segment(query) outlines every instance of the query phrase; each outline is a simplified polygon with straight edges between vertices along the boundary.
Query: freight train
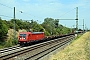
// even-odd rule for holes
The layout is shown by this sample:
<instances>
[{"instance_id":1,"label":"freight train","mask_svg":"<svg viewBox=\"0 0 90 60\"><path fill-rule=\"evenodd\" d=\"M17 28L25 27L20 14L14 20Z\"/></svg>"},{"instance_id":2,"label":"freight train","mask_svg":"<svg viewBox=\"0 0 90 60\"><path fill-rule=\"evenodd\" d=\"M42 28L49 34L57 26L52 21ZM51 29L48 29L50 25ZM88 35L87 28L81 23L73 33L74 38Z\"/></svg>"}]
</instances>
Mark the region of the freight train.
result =
<instances>
[{"instance_id":1,"label":"freight train","mask_svg":"<svg viewBox=\"0 0 90 60\"><path fill-rule=\"evenodd\" d=\"M44 32L20 32L18 36L18 43L21 45L26 45L38 42L46 41L49 40L59 38L63 36L67 36L67 34L65 35L52 36L45 37ZM68 34L71 35L73 34Z\"/></svg>"}]
</instances>

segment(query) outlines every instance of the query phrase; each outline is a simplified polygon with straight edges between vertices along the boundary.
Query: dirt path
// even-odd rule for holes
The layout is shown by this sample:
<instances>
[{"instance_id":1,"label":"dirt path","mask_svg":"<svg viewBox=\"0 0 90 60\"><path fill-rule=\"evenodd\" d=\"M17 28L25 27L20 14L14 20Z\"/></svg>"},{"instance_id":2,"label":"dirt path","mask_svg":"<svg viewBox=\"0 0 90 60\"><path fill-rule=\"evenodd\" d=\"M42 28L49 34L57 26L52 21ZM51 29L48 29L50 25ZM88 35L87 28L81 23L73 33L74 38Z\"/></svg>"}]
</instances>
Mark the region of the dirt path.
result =
<instances>
[{"instance_id":1,"label":"dirt path","mask_svg":"<svg viewBox=\"0 0 90 60\"><path fill-rule=\"evenodd\" d=\"M90 60L90 32L86 32L86 33L82 35L79 39L75 40L75 41L65 48L63 48L65 49L59 52L54 55L51 56L49 60Z\"/></svg>"}]
</instances>

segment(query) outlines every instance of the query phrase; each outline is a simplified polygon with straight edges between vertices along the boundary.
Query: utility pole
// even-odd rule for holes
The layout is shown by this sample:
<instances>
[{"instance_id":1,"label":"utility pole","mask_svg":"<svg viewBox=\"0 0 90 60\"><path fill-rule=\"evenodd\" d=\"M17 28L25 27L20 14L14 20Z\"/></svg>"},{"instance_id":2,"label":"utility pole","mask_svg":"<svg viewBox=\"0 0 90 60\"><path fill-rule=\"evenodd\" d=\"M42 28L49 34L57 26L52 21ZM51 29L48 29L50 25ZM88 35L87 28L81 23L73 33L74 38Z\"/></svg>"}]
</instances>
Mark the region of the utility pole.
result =
<instances>
[{"instance_id":1,"label":"utility pole","mask_svg":"<svg viewBox=\"0 0 90 60\"><path fill-rule=\"evenodd\" d=\"M78 7L76 7L76 30L78 30Z\"/></svg>"},{"instance_id":2,"label":"utility pole","mask_svg":"<svg viewBox=\"0 0 90 60\"><path fill-rule=\"evenodd\" d=\"M76 30L78 30L78 7L76 7L76 19L58 19L61 20L76 20Z\"/></svg>"},{"instance_id":3,"label":"utility pole","mask_svg":"<svg viewBox=\"0 0 90 60\"><path fill-rule=\"evenodd\" d=\"M15 22L16 24L15 15L15 6L14 8L14 38L16 41L16 25Z\"/></svg>"},{"instance_id":4,"label":"utility pole","mask_svg":"<svg viewBox=\"0 0 90 60\"><path fill-rule=\"evenodd\" d=\"M52 20L50 23L51 29L51 36L52 34L52 22L53 24Z\"/></svg>"},{"instance_id":5,"label":"utility pole","mask_svg":"<svg viewBox=\"0 0 90 60\"><path fill-rule=\"evenodd\" d=\"M84 18L83 20L83 33L84 31Z\"/></svg>"},{"instance_id":6,"label":"utility pole","mask_svg":"<svg viewBox=\"0 0 90 60\"><path fill-rule=\"evenodd\" d=\"M86 24L85 25L85 32L88 31Z\"/></svg>"}]
</instances>

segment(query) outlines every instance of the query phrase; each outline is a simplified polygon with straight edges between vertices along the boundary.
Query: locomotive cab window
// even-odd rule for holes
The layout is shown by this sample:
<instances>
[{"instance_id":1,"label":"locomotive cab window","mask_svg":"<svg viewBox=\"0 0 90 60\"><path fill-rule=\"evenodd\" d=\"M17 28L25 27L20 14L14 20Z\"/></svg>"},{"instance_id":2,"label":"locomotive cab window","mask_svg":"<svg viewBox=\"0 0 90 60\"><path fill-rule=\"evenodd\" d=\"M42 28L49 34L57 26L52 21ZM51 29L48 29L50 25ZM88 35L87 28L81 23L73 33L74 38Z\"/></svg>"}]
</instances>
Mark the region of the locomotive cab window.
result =
<instances>
[{"instance_id":1,"label":"locomotive cab window","mask_svg":"<svg viewBox=\"0 0 90 60\"><path fill-rule=\"evenodd\" d=\"M20 37L26 37L26 34L20 34Z\"/></svg>"}]
</instances>

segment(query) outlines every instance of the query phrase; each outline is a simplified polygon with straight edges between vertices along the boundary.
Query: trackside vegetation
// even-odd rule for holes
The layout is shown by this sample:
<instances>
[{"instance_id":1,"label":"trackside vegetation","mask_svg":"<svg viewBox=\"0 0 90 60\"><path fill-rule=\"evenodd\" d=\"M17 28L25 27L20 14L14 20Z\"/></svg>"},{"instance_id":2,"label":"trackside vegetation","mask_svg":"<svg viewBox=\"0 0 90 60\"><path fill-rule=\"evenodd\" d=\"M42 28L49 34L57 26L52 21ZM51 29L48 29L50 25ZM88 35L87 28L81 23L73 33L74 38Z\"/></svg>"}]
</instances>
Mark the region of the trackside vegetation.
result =
<instances>
[{"instance_id":1,"label":"trackside vegetation","mask_svg":"<svg viewBox=\"0 0 90 60\"><path fill-rule=\"evenodd\" d=\"M45 36L58 35L66 34L71 33L71 28L66 27L60 24L59 23L59 19L47 18L45 18L43 23L39 24L40 23L36 23L39 21L32 20L26 21L28 20L15 19L15 24L16 22L15 26L16 24L16 38L17 36L19 31L19 30L23 30L23 29L27 31L36 32L44 32L45 34ZM14 29L13 31L14 27L14 19L8 20L2 20L0 17L0 48L8 47L14 45L15 45L19 42L17 42L17 37L16 40L14 40Z\"/></svg>"},{"instance_id":2,"label":"trackside vegetation","mask_svg":"<svg viewBox=\"0 0 90 60\"><path fill-rule=\"evenodd\" d=\"M73 42L61 51L57 52L59 53L54 54L50 57L51 58L47 60L90 60L90 32L86 32L86 33L81 36L82 37L78 36L79 37L81 38L76 38L78 39L74 40L74 42Z\"/></svg>"}]
</instances>

